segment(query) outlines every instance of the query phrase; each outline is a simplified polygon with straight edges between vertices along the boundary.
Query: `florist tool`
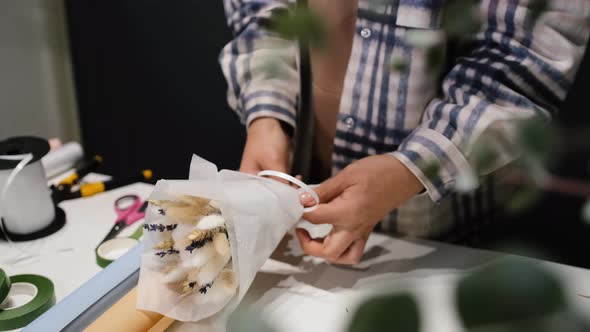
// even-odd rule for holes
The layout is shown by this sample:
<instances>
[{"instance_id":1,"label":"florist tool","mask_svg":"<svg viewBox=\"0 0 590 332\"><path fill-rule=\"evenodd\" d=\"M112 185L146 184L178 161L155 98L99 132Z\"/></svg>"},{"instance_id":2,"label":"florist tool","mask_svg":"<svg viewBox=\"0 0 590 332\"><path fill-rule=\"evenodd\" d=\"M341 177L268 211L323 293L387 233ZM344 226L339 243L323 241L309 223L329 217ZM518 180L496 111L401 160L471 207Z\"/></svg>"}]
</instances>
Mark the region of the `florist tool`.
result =
<instances>
[{"instance_id":1,"label":"florist tool","mask_svg":"<svg viewBox=\"0 0 590 332\"><path fill-rule=\"evenodd\" d=\"M52 193L52 197L55 202L60 202L66 199L69 199L72 194L72 187L79 183L82 178L83 178L91 172L95 171L103 162L103 158L99 155L95 155L93 159L84 161L76 168L72 174L63 179L56 185L51 185L50 189Z\"/></svg>"},{"instance_id":2,"label":"florist tool","mask_svg":"<svg viewBox=\"0 0 590 332\"><path fill-rule=\"evenodd\" d=\"M153 176L153 172L148 169L143 171L138 175L121 179L115 179L103 182L89 183L81 184L79 191L72 193L72 198L87 197L103 192L121 187L138 182L143 181L147 181L151 180Z\"/></svg>"},{"instance_id":3,"label":"florist tool","mask_svg":"<svg viewBox=\"0 0 590 332\"><path fill-rule=\"evenodd\" d=\"M116 237L109 240L105 241L99 245L96 249L96 261L99 266L103 268L107 266L115 260L122 256L139 243L139 240L143 234L143 226L139 226L136 230L131 236L127 237Z\"/></svg>"},{"instance_id":4,"label":"florist tool","mask_svg":"<svg viewBox=\"0 0 590 332\"><path fill-rule=\"evenodd\" d=\"M82 146L77 142L69 142L51 151L41 159L42 164L46 174L50 178L60 174L72 168L77 162L83 158L84 154Z\"/></svg>"},{"instance_id":5,"label":"florist tool","mask_svg":"<svg viewBox=\"0 0 590 332\"><path fill-rule=\"evenodd\" d=\"M81 183L79 191L71 192L71 186L65 185L57 187L53 187L53 198L55 202L60 202L66 200L92 196L96 194L128 185L138 182L151 180L153 176L153 172L149 169L145 169L140 174L125 178L109 180L109 181L89 183Z\"/></svg>"},{"instance_id":6,"label":"florist tool","mask_svg":"<svg viewBox=\"0 0 590 332\"><path fill-rule=\"evenodd\" d=\"M127 195L117 199L114 204L114 207L117 214L117 217L114 225L106 236L99 244L99 246L105 242L116 237L123 229L141 219L145 217L145 211L149 202L143 201L136 195Z\"/></svg>"},{"instance_id":7,"label":"florist tool","mask_svg":"<svg viewBox=\"0 0 590 332\"><path fill-rule=\"evenodd\" d=\"M102 164L103 160L102 156L96 154L92 159L84 161L75 169L74 173L63 179L58 183L57 187L61 190L59 186L72 186L80 182L82 178L91 172L95 170Z\"/></svg>"}]
</instances>

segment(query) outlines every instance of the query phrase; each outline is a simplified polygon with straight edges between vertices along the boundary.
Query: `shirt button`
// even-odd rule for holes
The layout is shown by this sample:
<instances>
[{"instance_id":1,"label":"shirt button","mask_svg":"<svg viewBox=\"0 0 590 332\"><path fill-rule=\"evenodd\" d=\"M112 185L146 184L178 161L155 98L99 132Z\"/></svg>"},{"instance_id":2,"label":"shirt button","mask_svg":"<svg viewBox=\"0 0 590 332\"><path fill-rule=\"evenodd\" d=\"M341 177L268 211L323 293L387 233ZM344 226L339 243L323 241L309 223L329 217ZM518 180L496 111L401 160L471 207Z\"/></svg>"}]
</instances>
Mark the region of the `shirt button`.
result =
<instances>
[{"instance_id":1,"label":"shirt button","mask_svg":"<svg viewBox=\"0 0 590 332\"><path fill-rule=\"evenodd\" d=\"M366 39L370 37L372 33L371 29L367 28L363 28L360 32L361 37L365 38Z\"/></svg>"},{"instance_id":2,"label":"shirt button","mask_svg":"<svg viewBox=\"0 0 590 332\"><path fill-rule=\"evenodd\" d=\"M354 118L349 116L349 117L346 118L344 122L345 124L348 129L352 129L355 125L355 120Z\"/></svg>"}]
</instances>

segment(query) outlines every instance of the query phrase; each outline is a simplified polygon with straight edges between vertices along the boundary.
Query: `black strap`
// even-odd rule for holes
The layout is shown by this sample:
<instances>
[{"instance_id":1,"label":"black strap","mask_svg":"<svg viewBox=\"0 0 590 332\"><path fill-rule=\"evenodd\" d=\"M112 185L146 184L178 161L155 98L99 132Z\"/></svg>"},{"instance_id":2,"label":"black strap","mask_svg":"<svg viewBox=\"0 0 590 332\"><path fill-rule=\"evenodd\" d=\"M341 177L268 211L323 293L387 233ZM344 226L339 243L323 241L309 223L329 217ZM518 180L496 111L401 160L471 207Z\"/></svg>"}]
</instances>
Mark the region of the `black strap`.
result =
<instances>
[{"instance_id":1,"label":"black strap","mask_svg":"<svg viewBox=\"0 0 590 332\"><path fill-rule=\"evenodd\" d=\"M300 80L300 96L297 115L297 127L295 135L295 139L292 168L291 170L293 174L297 174L302 176L304 182L308 182L310 178L310 167L311 163L314 125L314 119L312 109L311 70L309 52L309 45L300 39L299 44L299 52L300 64L299 68ZM297 0L296 10L307 7L307 0Z\"/></svg>"}]
</instances>

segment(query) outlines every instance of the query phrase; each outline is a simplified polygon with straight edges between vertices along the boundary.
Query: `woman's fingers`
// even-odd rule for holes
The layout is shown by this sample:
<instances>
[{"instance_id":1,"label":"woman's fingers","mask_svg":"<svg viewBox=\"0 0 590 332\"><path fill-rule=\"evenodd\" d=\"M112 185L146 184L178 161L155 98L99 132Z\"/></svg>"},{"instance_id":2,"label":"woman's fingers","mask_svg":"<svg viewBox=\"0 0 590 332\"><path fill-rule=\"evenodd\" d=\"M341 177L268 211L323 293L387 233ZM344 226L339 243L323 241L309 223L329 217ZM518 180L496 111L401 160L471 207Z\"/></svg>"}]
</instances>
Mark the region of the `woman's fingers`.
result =
<instances>
[{"instance_id":1,"label":"woman's fingers","mask_svg":"<svg viewBox=\"0 0 590 332\"><path fill-rule=\"evenodd\" d=\"M366 244L366 239L360 239L353 242L353 244L333 263L350 265L354 265L359 263L363 255Z\"/></svg>"},{"instance_id":2,"label":"woman's fingers","mask_svg":"<svg viewBox=\"0 0 590 332\"><path fill-rule=\"evenodd\" d=\"M331 262L337 262L340 257L354 242L355 238L351 231L343 229L335 230L333 229L329 235L321 239L313 239L305 229L297 229L296 234L300 242L302 248L305 253L311 255L323 258Z\"/></svg>"}]
</instances>

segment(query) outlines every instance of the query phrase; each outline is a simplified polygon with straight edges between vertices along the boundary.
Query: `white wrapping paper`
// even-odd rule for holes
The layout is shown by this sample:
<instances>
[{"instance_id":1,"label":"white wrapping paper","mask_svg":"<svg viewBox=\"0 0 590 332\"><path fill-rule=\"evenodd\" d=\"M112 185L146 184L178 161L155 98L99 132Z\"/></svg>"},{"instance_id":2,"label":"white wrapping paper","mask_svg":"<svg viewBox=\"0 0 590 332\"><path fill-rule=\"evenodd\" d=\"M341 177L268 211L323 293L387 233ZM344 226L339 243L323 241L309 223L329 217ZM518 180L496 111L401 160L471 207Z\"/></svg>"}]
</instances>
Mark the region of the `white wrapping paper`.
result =
<instances>
[{"instance_id":1,"label":"white wrapping paper","mask_svg":"<svg viewBox=\"0 0 590 332\"><path fill-rule=\"evenodd\" d=\"M215 282L207 294L196 293L184 296L168 284L171 280L180 279L187 271L177 270L173 273L163 274L161 264L174 262L178 255L171 255L162 260L154 256L154 246L171 234L169 230L144 233L144 246L139 281L137 309L153 311L178 320L188 322L196 322L215 315L212 319L216 325L230 314L246 293L257 273L289 229L299 221L303 213L303 208L299 202L299 190L274 180L226 170L218 171L215 165L197 156L193 156L190 171L189 180L159 180L150 198L152 200L173 200L180 195L188 195L211 199L219 208L226 222L228 236L231 249L231 265L238 282L236 294L228 294ZM156 207L149 207L144 221L148 225L169 223L164 216L160 215Z\"/></svg>"}]
</instances>

